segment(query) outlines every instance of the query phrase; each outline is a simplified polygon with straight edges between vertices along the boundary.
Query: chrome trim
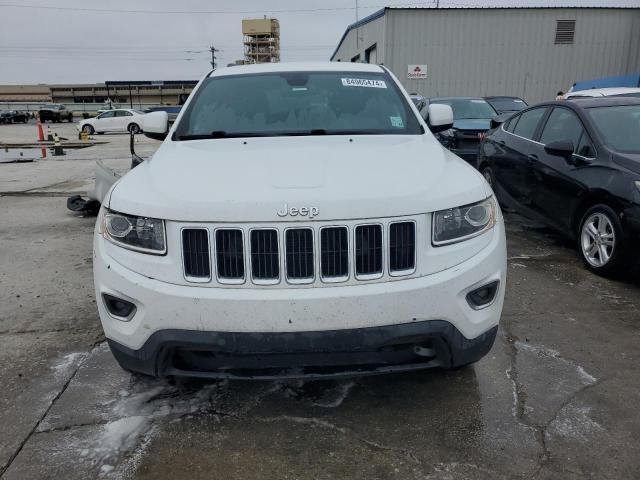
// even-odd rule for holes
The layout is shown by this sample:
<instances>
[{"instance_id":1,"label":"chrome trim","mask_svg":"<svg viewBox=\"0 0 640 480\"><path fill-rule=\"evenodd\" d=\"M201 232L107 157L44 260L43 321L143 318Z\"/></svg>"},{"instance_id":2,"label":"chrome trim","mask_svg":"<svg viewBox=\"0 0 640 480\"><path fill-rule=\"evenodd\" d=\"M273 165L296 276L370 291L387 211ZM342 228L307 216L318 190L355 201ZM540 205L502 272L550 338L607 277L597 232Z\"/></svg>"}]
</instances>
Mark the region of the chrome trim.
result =
<instances>
[{"instance_id":1,"label":"chrome trim","mask_svg":"<svg viewBox=\"0 0 640 480\"><path fill-rule=\"evenodd\" d=\"M242 285L246 283L247 277L247 264L246 260L248 251L247 250L247 244L246 244L244 231L242 228L232 227L231 228L225 227L218 227L213 230L213 251L215 256L216 268L216 279L220 284L231 285ZM225 278L220 276L217 263L217 241L216 237L219 230L233 230L240 231L242 240L243 262L244 266L243 271L243 277L235 279L233 278Z\"/></svg>"},{"instance_id":2,"label":"chrome trim","mask_svg":"<svg viewBox=\"0 0 640 480\"><path fill-rule=\"evenodd\" d=\"M352 230L353 244L353 271L355 279L363 281L375 280L383 277L385 270L386 260L385 235L386 230L382 223L372 223L356 224ZM381 268L379 273L367 274L361 275L357 274L356 249L356 232L359 227L372 226L376 226L376 225L381 227L381 239L382 243L381 248Z\"/></svg>"},{"instance_id":3,"label":"chrome trim","mask_svg":"<svg viewBox=\"0 0 640 480\"><path fill-rule=\"evenodd\" d=\"M350 228L346 225L324 225L318 229L318 243L319 247L318 264L318 275L321 281L324 283L332 284L345 282L349 280L352 266L352 253L351 249L352 245L350 241ZM322 230L331 228L335 229L338 228L342 228L346 229L347 235L347 273L345 276L335 277L327 277L323 276L322 271Z\"/></svg>"},{"instance_id":4,"label":"chrome trim","mask_svg":"<svg viewBox=\"0 0 640 480\"><path fill-rule=\"evenodd\" d=\"M282 241L284 264L284 277L287 283L294 285L310 284L314 282L316 277L316 263L317 251L315 247L315 240L316 229L309 226L301 226L297 227L291 226L293 227L286 227L283 231L283 241ZM313 263L313 276L309 277L293 279L289 278L288 274L287 263L286 235L288 230L310 230L311 232Z\"/></svg>"},{"instance_id":5,"label":"chrome trim","mask_svg":"<svg viewBox=\"0 0 640 480\"><path fill-rule=\"evenodd\" d=\"M182 270L184 279L188 282L193 283L211 283L213 276L212 253L212 248L209 229L204 227L198 227L182 226L180 229L180 238ZM209 269L210 269L208 278L202 277L192 277L186 274L185 263L184 250L183 231L186 230L202 230L206 232L207 236L208 249L209 257Z\"/></svg>"},{"instance_id":6,"label":"chrome trim","mask_svg":"<svg viewBox=\"0 0 640 480\"><path fill-rule=\"evenodd\" d=\"M418 241L417 236L418 230L416 221L412 219L408 219L406 220L396 221L388 223L388 239L389 261L387 262L388 274L393 277L397 277L411 275L416 271L417 267L417 255ZM403 223L413 223L414 227L414 238L413 261L413 268L405 270L400 270L392 271L390 263L391 259L390 254L391 244L390 240L391 230L391 226L394 224L401 224Z\"/></svg>"},{"instance_id":7,"label":"chrome trim","mask_svg":"<svg viewBox=\"0 0 640 480\"><path fill-rule=\"evenodd\" d=\"M280 284L283 277L282 272L281 252L283 251L281 244L281 236L278 229L273 227L259 228L261 227L251 227L248 231L248 257L245 261L245 267L250 273L251 282L256 285L275 285ZM276 238L278 261L278 277L273 279L258 279L254 278L253 271L251 245L251 233L254 231L276 231Z\"/></svg>"}]
</instances>

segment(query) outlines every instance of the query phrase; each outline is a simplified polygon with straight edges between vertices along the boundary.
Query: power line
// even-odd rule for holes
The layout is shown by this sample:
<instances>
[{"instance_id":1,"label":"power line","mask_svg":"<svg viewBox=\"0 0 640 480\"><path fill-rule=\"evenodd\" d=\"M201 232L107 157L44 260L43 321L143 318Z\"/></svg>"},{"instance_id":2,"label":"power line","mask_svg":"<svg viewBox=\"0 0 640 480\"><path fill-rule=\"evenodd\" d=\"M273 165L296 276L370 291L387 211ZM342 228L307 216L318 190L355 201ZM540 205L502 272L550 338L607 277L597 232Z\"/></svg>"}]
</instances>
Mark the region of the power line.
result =
<instances>
[{"instance_id":1,"label":"power line","mask_svg":"<svg viewBox=\"0 0 640 480\"><path fill-rule=\"evenodd\" d=\"M165 14L169 14L173 15L178 14L194 15L213 14L252 14L275 13L306 13L338 11L353 11L355 7L337 7L280 9L240 10L159 10L137 9L92 8L82 7L65 7L46 5L30 5L11 3L0 3L0 7L10 7L14 8L82 12L107 13L157 14L160 15ZM418 5L427 6L433 2L427 0L404 4L406 6L416 6ZM379 8L387 6L389 4L380 4L376 5L362 5L358 8Z\"/></svg>"}]
</instances>

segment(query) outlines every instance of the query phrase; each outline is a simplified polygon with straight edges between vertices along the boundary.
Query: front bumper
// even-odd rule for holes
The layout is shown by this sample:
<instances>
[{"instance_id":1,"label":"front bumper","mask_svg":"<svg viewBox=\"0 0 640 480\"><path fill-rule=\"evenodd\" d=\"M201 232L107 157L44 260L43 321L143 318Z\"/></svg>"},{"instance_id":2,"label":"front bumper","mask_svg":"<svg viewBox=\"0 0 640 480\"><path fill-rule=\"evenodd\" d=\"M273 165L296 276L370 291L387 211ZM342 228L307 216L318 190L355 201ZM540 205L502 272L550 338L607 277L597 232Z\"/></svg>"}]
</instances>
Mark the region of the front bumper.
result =
<instances>
[{"instance_id":1,"label":"front bumper","mask_svg":"<svg viewBox=\"0 0 640 480\"><path fill-rule=\"evenodd\" d=\"M437 367L452 368L475 362L488 353L493 345L498 327L494 327L475 339L468 340L449 322L434 320L429 321L380 327L313 332L267 333L206 332L184 330L165 330L154 333L141 349L133 350L109 339L109 345L116 359L123 368L153 376L182 376L233 379L331 378L407 371Z\"/></svg>"},{"instance_id":2,"label":"front bumper","mask_svg":"<svg viewBox=\"0 0 640 480\"><path fill-rule=\"evenodd\" d=\"M335 370L345 370L349 375L441 366L449 367L471 362L485 354L491 346L500 317L504 298L506 267L506 244L503 224L499 223L488 235L486 245L473 257L438 272L417 277L378 283L301 288L250 288L185 286L161 281L134 272L110 257L103 238L96 234L94 245L94 278L101 322L114 354L124 367L153 375L242 376L228 371L234 366L252 371L252 363L268 366L266 374L249 376L288 376L272 372L287 365L307 369L299 375L307 377L328 366L331 372L320 372L319 376L336 375ZM136 313L128 322L111 316L102 300L104 293L135 303ZM469 292L494 281L499 281L499 288L491 304L479 310L472 308L466 298ZM437 355L427 356L424 349L434 348ZM477 349L480 355L459 353ZM420 347L422 354L416 354L413 347ZM275 364L261 362L267 357Z\"/></svg>"}]
</instances>

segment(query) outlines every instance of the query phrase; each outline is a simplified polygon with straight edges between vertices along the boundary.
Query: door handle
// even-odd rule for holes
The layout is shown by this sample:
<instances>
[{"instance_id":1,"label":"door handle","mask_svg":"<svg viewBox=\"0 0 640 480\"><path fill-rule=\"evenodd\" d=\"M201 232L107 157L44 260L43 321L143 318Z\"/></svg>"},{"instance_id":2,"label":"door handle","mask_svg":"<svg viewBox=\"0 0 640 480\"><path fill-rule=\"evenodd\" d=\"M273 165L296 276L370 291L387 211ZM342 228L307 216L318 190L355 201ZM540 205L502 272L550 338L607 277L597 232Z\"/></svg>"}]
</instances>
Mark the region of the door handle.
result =
<instances>
[{"instance_id":1,"label":"door handle","mask_svg":"<svg viewBox=\"0 0 640 480\"><path fill-rule=\"evenodd\" d=\"M538 156L535 154L530 154L527 156L528 160L533 161L538 161Z\"/></svg>"}]
</instances>

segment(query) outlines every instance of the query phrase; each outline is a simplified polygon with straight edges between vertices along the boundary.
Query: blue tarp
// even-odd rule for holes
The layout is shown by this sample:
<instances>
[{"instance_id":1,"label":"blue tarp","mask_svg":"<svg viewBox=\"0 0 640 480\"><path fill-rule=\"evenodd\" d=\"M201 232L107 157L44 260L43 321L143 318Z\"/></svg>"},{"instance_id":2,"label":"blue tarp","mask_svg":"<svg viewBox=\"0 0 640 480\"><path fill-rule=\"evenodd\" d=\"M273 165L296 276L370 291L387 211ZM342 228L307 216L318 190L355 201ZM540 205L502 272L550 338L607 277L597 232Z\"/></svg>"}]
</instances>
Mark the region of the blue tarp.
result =
<instances>
[{"instance_id":1,"label":"blue tarp","mask_svg":"<svg viewBox=\"0 0 640 480\"><path fill-rule=\"evenodd\" d=\"M627 75L607 77L597 79L581 81L575 83L572 88L572 91L578 91L596 88L621 87L640 87L640 73L636 73Z\"/></svg>"}]
</instances>

